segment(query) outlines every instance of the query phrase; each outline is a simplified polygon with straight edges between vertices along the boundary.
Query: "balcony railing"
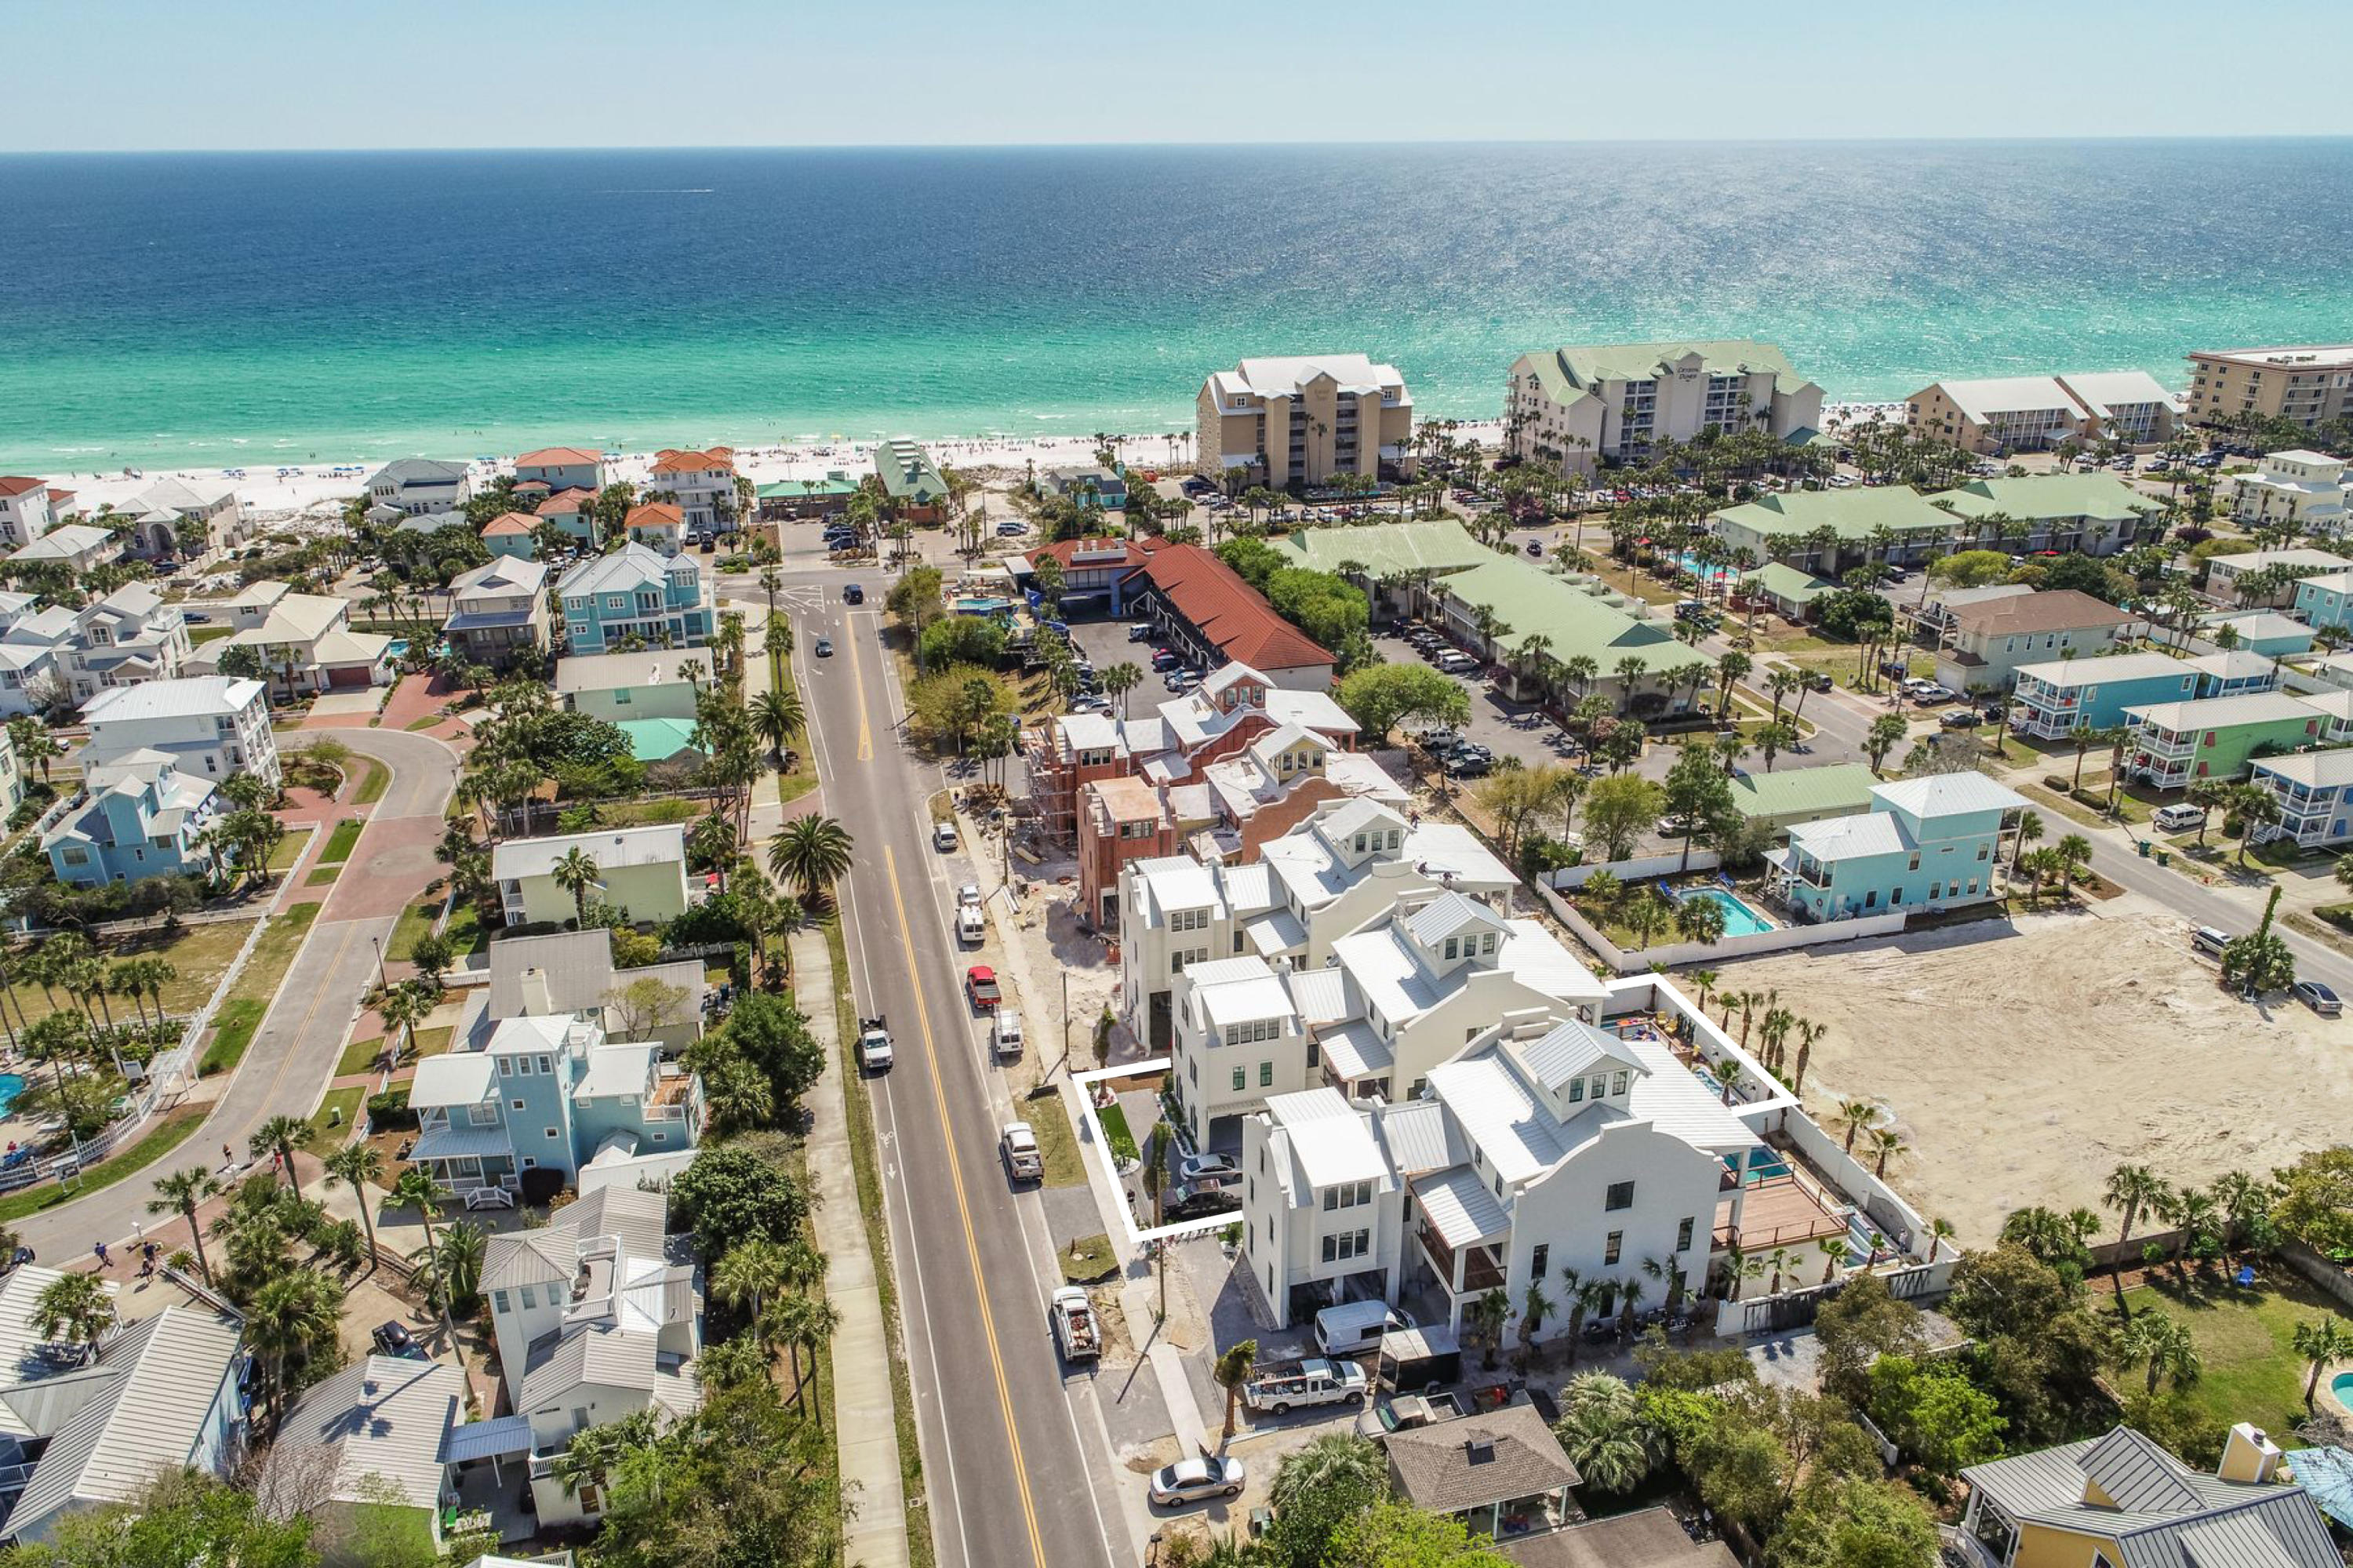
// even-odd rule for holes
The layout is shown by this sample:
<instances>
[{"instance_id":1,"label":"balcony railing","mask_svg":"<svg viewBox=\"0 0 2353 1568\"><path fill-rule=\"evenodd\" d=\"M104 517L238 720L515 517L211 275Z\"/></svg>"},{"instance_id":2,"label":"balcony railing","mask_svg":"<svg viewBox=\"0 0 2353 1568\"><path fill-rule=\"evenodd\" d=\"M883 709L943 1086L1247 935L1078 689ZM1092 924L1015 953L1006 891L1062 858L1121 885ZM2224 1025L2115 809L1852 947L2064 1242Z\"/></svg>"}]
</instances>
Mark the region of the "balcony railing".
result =
<instances>
[{"instance_id":1,"label":"balcony railing","mask_svg":"<svg viewBox=\"0 0 2353 1568\"><path fill-rule=\"evenodd\" d=\"M1488 1249L1473 1244L1463 1249L1461 1282L1458 1289L1451 1284L1455 1278L1455 1251L1425 1221L1417 1228L1418 1240L1441 1279L1448 1282L1450 1290L1457 1296L1478 1294L1505 1286L1505 1274Z\"/></svg>"}]
</instances>

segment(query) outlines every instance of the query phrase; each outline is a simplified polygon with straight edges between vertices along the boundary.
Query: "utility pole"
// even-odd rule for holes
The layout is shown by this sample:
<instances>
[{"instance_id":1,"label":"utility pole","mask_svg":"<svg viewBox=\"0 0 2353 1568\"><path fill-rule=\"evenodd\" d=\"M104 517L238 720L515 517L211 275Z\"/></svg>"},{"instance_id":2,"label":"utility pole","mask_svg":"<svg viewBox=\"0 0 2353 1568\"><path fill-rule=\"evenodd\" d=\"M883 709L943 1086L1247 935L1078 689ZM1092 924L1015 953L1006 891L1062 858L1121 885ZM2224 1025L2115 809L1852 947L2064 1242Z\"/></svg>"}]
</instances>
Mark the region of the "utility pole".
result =
<instances>
[{"instance_id":1,"label":"utility pole","mask_svg":"<svg viewBox=\"0 0 2353 1568\"><path fill-rule=\"evenodd\" d=\"M1063 1021L1064 1046L1062 1056L1062 1067L1067 1072L1071 1049L1071 1022L1068 991L1069 970L1066 967L1061 972L1061 1006Z\"/></svg>"}]
</instances>

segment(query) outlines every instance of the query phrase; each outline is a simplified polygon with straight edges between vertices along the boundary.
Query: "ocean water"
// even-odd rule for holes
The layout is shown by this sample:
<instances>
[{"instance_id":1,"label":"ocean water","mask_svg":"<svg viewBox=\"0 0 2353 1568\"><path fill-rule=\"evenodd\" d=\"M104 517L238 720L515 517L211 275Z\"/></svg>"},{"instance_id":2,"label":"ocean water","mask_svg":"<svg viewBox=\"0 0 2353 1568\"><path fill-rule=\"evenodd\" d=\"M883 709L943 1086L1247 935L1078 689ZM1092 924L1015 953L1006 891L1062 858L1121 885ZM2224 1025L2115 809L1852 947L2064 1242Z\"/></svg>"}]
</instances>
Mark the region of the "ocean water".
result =
<instances>
[{"instance_id":1,"label":"ocean water","mask_svg":"<svg viewBox=\"0 0 2353 1568\"><path fill-rule=\"evenodd\" d=\"M0 210L13 215L0 265L0 467L47 470L504 454L553 440L607 445L1185 429L1201 376L1242 355L1359 348L1400 366L1428 414L1494 418L1514 355L1566 342L1731 334L1776 339L1833 398L1895 399L1938 376L2139 366L2179 385L2188 347L2353 338L2353 140L2231 142L329 154L0 156Z\"/></svg>"}]
</instances>

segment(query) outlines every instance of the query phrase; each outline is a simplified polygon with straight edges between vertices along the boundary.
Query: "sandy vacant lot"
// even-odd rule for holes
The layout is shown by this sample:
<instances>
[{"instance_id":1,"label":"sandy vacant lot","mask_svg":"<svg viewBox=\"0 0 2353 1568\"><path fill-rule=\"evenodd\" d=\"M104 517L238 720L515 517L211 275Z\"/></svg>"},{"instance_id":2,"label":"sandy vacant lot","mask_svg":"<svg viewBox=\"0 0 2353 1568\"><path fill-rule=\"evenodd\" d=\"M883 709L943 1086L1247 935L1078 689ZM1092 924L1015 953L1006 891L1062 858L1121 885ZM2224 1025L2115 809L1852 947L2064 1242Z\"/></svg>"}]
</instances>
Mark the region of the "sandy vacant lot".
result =
<instances>
[{"instance_id":1,"label":"sandy vacant lot","mask_svg":"<svg viewBox=\"0 0 2353 1568\"><path fill-rule=\"evenodd\" d=\"M1804 1098L1823 1125L1841 1098L1862 1098L1882 1106L1910 1147L1889 1165L1889 1178L1926 1215L1947 1218L1966 1245L1989 1242L2010 1210L2031 1204L2096 1207L2105 1175L2121 1161L2147 1162L2169 1181L2201 1183L2232 1168L2264 1173L2302 1151L2353 1137L2353 1019L2322 1020L2283 997L2258 1010L2223 994L2211 965L2189 953L2184 921L2148 915L2103 918L2079 914L2021 918L2012 931L1989 922L1880 943L1831 947L1719 967L1729 991L1778 989L1782 1005L1830 1027L1810 1057Z\"/></svg>"}]
</instances>

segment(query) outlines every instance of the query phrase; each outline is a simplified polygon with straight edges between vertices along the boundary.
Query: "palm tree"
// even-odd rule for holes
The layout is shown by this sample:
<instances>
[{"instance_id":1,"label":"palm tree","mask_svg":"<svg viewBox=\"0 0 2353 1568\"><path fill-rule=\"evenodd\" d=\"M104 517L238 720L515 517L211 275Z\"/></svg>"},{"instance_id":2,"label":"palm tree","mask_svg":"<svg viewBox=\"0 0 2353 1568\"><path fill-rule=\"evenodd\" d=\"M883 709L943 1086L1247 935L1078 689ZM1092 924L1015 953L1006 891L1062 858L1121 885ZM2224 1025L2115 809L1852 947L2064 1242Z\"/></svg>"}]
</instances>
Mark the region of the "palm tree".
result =
<instances>
[{"instance_id":1,"label":"palm tree","mask_svg":"<svg viewBox=\"0 0 2353 1568\"><path fill-rule=\"evenodd\" d=\"M1141 668L1131 661L1122 661L1113 664L1103 673L1102 683L1105 691L1119 706L1124 718L1129 715L1126 699L1129 693L1142 683L1144 673Z\"/></svg>"},{"instance_id":2,"label":"palm tree","mask_svg":"<svg viewBox=\"0 0 2353 1568\"><path fill-rule=\"evenodd\" d=\"M1845 1132L1843 1151L1851 1155L1858 1134L1869 1128L1876 1117L1876 1108L1866 1101L1846 1100L1840 1104L1833 1118L1834 1124L1842 1127Z\"/></svg>"},{"instance_id":3,"label":"palm tree","mask_svg":"<svg viewBox=\"0 0 2353 1568\"><path fill-rule=\"evenodd\" d=\"M1564 1299L1571 1312L1567 1335L1569 1365L1574 1365L1582 1341L1582 1330L1588 1317L1606 1315L1614 1300L1615 1291L1612 1282L1605 1278L1581 1279L1573 1269L1564 1268L1562 1272L1565 1284Z\"/></svg>"},{"instance_id":4,"label":"palm tree","mask_svg":"<svg viewBox=\"0 0 2353 1568\"><path fill-rule=\"evenodd\" d=\"M2088 870L2092 851L2091 842L2081 833L2071 833L2061 838L2053 847L2059 858L2062 891L2070 891L2073 875Z\"/></svg>"},{"instance_id":5,"label":"palm tree","mask_svg":"<svg viewBox=\"0 0 2353 1568\"><path fill-rule=\"evenodd\" d=\"M1886 1163L1891 1157L1905 1151L1907 1147L1899 1134L1889 1128L1873 1128L1871 1132L1874 1159L1874 1175L1883 1179Z\"/></svg>"},{"instance_id":6,"label":"palm tree","mask_svg":"<svg viewBox=\"0 0 2353 1568\"><path fill-rule=\"evenodd\" d=\"M2044 836L2044 823L2040 814L2030 810L2023 812L2017 829L2012 864L2013 871L2018 868L2030 844Z\"/></svg>"},{"instance_id":7,"label":"palm tree","mask_svg":"<svg viewBox=\"0 0 2353 1568\"><path fill-rule=\"evenodd\" d=\"M787 1346L794 1373L796 1404L802 1403L801 1351L807 1351L809 1362L808 1381L813 1384L820 1379L823 1366L822 1347L839 1329L842 1319L838 1309L821 1296L797 1294L786 1297L776 1309L775 1330ZM818 1425L822 1426L822 1399L807 1403Z\"/></svg>"},{"instance_id":8,"label":"palm tree","mask_svg":"<svg viewBox=\"0 0 2353 1568\"><path fill-rule=\"evenodd\" d=\"M342 1293L333 1280L316 1269L296 1269L263 1283L246 1308L244 1330L248 1345L260 1357L269 1371L273 1425L282 1419L288 1390L286 1371L289 1361L307 1361L322 1348L333 1345L338 1330Z\"/></svg>"},{"instance_id":9,"label":"palm tree","mask_svg":"<svg viewBox=\"0 0 2353 1568\"><path fill-rule=\"evenodd\" d=\"M1518 1330L1523 1361L1532 1356L1535 1339L1539 1330L1544 1315L1552 1308L1553 1303L1544 1291L1541 1279L1530 1278L1525 1287Z\"/></svg>"},{"instance_id":10,"label":"palm tree","mask_svg":"<svg viewBox=\"0 0 2353 1568\"><path fill-rule=\"evenodd\" d=\"M754 729L776 754L780 762L786 746L806 728L806 714L802 703L795 692L772 690L761 693L751 704L750 715Z\"/></svg>"},{"instance_id":11,"label":"palm tree","mask_svg":"<svg viewBox=\"0 0 2353 1568\"><path fill-rule=\"evenodd\" d=\"M1240 1341L1229 1347L1217 1358L1213 1367L1213 1379L1225 1392L1223 1423L1219 1446L1221 1450L1231 1441L1236 1427L1240 1391L1248 1380L1258 1355L1258 1342L1251 1339Z\"/></svg>"},{"instance_id":12,"label":"palm tree","mask_svg":"<svg viewBox=\"0 0 2353 1568\"><path fill-rule=\"evenodd\" d=\"M251 1135L248 1143L250 1152L257 1159L267 1153L274 1153L281 1162L296 1197L302 1195L295 1162L295 1152L310 1149L318 1137L318 1130L310 1121L289 1115L280 1115L270 1118Z\"/></svg>"},{"instance_id":13,"label":"palm tree","mask_svg":"<svg viewBox=\"0 0 2353 1568\"><path fill-rule=\"evenodd\" d=\"M1490 1370L1494 1369L1504 1327L1511 1314L1512 1308L1509 1296L1500 1285L1482 1293L1471 1306L1470 1315L1475 1337L1484 1349L1484 1366Z\"/></svg>"},{"instance_id":14,"label":"palm tree","mask_svg":"<svg viewBox=\"0 0 2353 1568\"><path fill-rule=\"evenodd\" d=\"M399 1176L389 1194L396 1204L416 1207L419 1212L426 1235L425 1252L429 1255L436 1252L434 1220L440 1209L442 1192L432 1178L420 1167L411 1166ZM464 1351L457 1336L448 1292L440 1292L438 1303L445 1332L461 1370L465 1364Z\"/></svg>"},{"instance_id":15,"label":"palm tree","mask_svg":"<svg viewBox=\"0 0 2353 1568\"><path fill-rule=\"evenodd\" d=\"M202 1230L195 1218L202 1204L223 1191L220 1181L207 1171L199 1167L183 1170L157 1179L146 1209L152 1213L176 1213L185 1217L190 1227L199 1270L208 1286L213 1281L204 1247Z\"/></svg>"},{"instance_id":16,"label":"palm tree","mask_svg":"<svg viewBox=\"0 0 2353 1568\"><path fill-rule=\"evenodd\" d=\"M94 1359L100 1340L117 1319L112 1299L96 1274L69 1271L42 1287L34 1303L34 1324L44 1338L54 1341L85 1343L90 1359Z\"/></svg>"},{"instance_id":17,"label":"palm tree","mask_svg":"<svg viewBox=\"0 0 2353 1568\"><path fill-rule=\"evenodd\" d=\"M754 1336L765 1336L765 1308L767 1298L786 1287L787 1262L783 1246L771 1241L754 1239L737 1243L720 1260L710 1278L712 1293L731 1306L747 1308Z\"/></svg>"},{"instance_id":18,"label":"palm tree","mask_svg":"<svg viewBox=\"0 0 2353 1568\"><path fill-rule=\"evenodd\" d=\"M815 902L831 885L848 874L852 863L853 840L840 823L831 818L811 815L792 820L769 842L768 870L778 880L798 885L806 902Z\"/></svg>"},{"instance_id":19,"label":"palm tree","mask_svg":"<svg viewBox=\"0 0 2353 1568\"><path fill-rule=\"evenodd\" d=\"M1351 1432L1328 1432L1283 1457L1274 1476L1270 1501L1278 1512L1324 1496L1379 1496L1386 1490L1388 1477L1385 1456L1377 1445Z\"/></svg>"},{"instance_id":20,"label":"palm tree","mask_svg":"<svg viewBox=\"0 0 2353 1568\"><path fill-rule=\"evenodd\" d=\"M2169 1374L2178 1385L2195 1380L2202 1365L2190 1331L2184 1324L2160 1312L2150 1311L2132 1319L2119 1334L2116 1349L2126 1365L2146 1365L2147 1392L2154 1396L2161 1378Z\"/></svg>"},{"instance_id":21,"label":"palm tree","mask_svg":"<svg viewBox=\"0 0 2353 1568\"><path fill-rule=\"evenodd\" d=\"M2319 1375L2329 1364L2353 1354L2353 1332L2341 1319L2331 1316L2320 1319L2298 1322L2293 1329L2292 1342L2296 1353L2311 1364L2303 1398L2307 1410L2313 1408Z\"/></svg>"},{"instance_id":22,"label":"palm tree","mask_svg":"<svg viewBox=\"0 0 2353 1568\"><path fill-rule=\"evenodd\" d=\"M2121 1213L2116 1264L2112 1269L2112 1279L2120 1312L2129 1316L2128 1308L2124 1308L2121 1277L2126 1246L2137 1219L2145 1211L2160 1213L2171 1199L2171 1188L2147 1166L2126 1163L2116 1166L2109 1175L2103 1194L2104 1205Z\"/></svg>"},{"instance_id":23,"label":"palm tree","mask_svg":"<svg viewBox=\"0 0 2353 1568\"><path fill-rule=\"evenodd\" d=\"M1636 1396L1623 1379L1597 1371L1574 1376L1562 1391L1559 1403L1561 1414L1552 1431L1585 1482L1605 1492L1625 1493L1641 1482L1651 1470L1653 1457Z\"/></svg>"},{"instance_id":24,"label":"palm tree","mask_svg":"<svg viewBox=\"0 0 2353 1568\"><path fill-rule=\"evenodd\" d=\"M583 849L575 845L565 853L551 870L550 876L558 887L571 894L575 899L576 924L585 929L586 923L586 905L589 890L601 887L599 866Z\"/></svg>"},{"instance_id":25,"label":"palm tree","mask_svg":"<svg viewBox=\"0 0 2353 1568\"><path fill-rule=\"evenodd\" d=\"M403 981L387 991L377 1004L376 1011L395 1040L390 1057L391 1063L397 1064L405 1052L413 1053L415 1046L415 1029L438 1002L424 987Z\"/></svg>"},{"instance_id":26,"label":"palm tree","mask_svg":"<svg viewBox=\"0 0 2353 1568\"><path fill-rule=\"evenodd\" d=\"M323 1161L328 1175L350 1186L363 1218L372 1268L375 1259L375 1239L373 1225L373 1206L368 1200L367 1184L379 1181L385 1169L382 1151L364 1139L343 1145L330 1153Z\"/></svg>"},{"instance_id":27,"label":"palm tree","mask_svg":"<svg viewBox=\"0 0 2353 1568\"><path fill-rule=\"evenodd\" d=\"M1709 997L1720 978L1718 971L1707 969L1694 969L1688 971L1685 977L1698 991L1697 1004L1704 1014Z\"/></svg>"}]
</instances>

